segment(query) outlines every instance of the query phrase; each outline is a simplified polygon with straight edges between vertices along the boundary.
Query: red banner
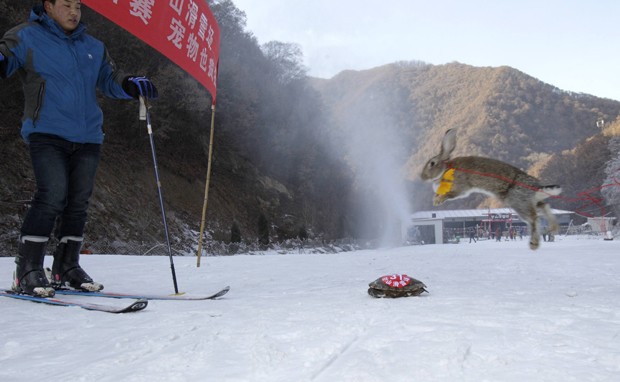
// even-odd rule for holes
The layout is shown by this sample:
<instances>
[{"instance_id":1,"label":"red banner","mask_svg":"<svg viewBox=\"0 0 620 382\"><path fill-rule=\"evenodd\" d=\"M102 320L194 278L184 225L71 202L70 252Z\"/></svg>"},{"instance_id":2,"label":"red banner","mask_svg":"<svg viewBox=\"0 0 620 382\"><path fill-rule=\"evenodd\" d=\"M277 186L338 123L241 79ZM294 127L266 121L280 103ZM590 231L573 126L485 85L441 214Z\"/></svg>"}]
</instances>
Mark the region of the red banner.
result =
<instances>
[{"instance_id":1,"label":"red banner","mask_svg":"<svg viewBox=\"0 0 620 382\"><path fill-rule=\"evenodd\" d=\"M82 0L82 4L86 5L128 31L166 56L186 71L202 84L211 94L215 104L219 50L220 33L218 25L205 0Z\"/></svg>"}]
</instances>

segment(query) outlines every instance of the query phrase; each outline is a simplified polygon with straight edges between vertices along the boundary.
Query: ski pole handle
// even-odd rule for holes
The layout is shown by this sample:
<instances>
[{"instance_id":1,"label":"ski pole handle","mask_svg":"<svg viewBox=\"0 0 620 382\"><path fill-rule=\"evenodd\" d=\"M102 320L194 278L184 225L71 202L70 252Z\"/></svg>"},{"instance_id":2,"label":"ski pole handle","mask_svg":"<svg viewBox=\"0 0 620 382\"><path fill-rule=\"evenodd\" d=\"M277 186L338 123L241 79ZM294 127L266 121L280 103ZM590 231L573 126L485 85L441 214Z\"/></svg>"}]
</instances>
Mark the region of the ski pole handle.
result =
<instances>
[{"instance_id":1,"label":"ski pole handle","mask_svg":"<svg viewBox=\"0 0 620 382\"><path fill-rule=\"evenodd\" d=\"M139 96L140 107L139 110L139 119L142 121L146 120L146 114L147 110L145 98L143 96Z\"/></svg>"}]
</instances>

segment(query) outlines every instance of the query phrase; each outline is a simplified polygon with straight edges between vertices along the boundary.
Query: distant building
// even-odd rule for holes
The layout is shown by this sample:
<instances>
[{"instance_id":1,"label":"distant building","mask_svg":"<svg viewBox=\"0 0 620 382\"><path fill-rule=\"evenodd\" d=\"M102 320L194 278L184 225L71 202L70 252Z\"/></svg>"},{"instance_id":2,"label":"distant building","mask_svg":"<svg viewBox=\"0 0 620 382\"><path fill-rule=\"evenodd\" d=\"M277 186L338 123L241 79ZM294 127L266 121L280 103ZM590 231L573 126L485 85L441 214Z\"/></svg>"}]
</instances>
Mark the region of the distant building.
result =
<instances>
[{"instance_id":1,"label":"distant building","mask_svg":"<svg viewBox=\"0 0 620 382\"><path fill-rule=\"evenodd\" d=\"M445 210L429 211L420 211L411 215L410 228L408 232L415 231L418 239L427 244L447 243L458 238L467 237L467 232L474 229L478 237L485 238L493 238L498 230L503 234L513 228L518 234L529 235L527 224L519 218L512 208L497 208L492 209ZM573 212L562 210L552 209L552 212L556 217L560 226L566 226L570 224ZM540 222L541 234L546 229L547 223L543 218Z\"/></svg>"},{"instance_id":2,"label":"distant building","mask_svg":"<svg viewBox=\"0 0 620 382\"><path fill-rule=\"evenodd\" d=\"M605 234L609 231L611 231L614 225L615 217L589 217L586 222L583 226L589 229L592 233L599 234Z\"/></svg>"}]
</instances>

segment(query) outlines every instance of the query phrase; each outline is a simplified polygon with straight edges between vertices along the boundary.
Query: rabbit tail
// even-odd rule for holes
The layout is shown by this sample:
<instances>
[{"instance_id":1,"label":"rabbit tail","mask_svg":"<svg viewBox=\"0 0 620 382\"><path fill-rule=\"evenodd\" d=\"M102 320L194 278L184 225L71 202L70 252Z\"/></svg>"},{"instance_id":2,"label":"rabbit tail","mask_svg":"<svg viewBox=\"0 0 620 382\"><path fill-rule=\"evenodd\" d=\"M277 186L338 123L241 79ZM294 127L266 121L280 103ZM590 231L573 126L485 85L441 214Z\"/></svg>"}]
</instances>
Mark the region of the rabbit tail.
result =
<instances>
[{"instance_id":1,"label":"rabbit tail","mask_svg":"<svg viewBox=\"0 0 620 382\"><path fill-rule=\"evenodd\" d=\"M541 201L551 196L555 196L559 195L562 191L561 187L557 185L550 185L546 186L543 186L537 191L536 196L536 201Z\"/></svg>"}]
</instances>

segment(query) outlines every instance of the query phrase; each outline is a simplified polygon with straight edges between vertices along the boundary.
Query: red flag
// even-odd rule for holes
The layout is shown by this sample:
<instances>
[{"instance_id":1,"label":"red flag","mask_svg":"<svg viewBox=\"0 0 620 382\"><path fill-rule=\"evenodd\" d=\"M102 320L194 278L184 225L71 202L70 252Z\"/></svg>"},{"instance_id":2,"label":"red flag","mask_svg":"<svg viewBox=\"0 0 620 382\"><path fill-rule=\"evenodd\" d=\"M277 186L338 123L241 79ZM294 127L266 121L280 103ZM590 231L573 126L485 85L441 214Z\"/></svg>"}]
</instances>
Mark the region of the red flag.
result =
<instances>
[{"instance_id":1,"label":"red flag","mask_svg":"<svg viewBox=\"0 0 620 382\"><path fill-rule=\"evenodd\" d=\"M218 25L205 0L82 0L83 3L128 31L166 56L186 71L202 84L212 95L215 105L219 49L220 33Z\"/></svg>"}]
</instances>

